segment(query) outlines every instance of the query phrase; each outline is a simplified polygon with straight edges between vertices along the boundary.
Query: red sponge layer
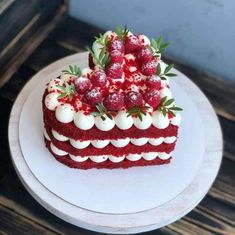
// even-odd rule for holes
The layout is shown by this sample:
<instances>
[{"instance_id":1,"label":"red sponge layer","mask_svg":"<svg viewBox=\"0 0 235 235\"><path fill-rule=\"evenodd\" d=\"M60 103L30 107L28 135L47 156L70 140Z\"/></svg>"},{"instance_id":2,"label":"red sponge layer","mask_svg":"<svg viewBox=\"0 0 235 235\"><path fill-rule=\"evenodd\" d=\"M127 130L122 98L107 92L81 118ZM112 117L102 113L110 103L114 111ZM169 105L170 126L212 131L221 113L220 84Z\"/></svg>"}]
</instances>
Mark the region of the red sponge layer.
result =
<instances>
[{"instance_id":1,"label":"red sponge layer","mask_svg":"<svg viewBox=\"0 0 235 235\"><path fill-rule=\"evenodd\" d=\"M143 159L143 158L137 161L133 162L126 159L119 163L114 163L108 160L104 162L100 163L97 163L93 162L89 159L84 162L76 162L71 159L68 155L62 157L56 155L51 151L50 146L50 141L49 141L45 139L46 146L51 153L55 158L58 161L65 165L66 165L71 168L75 168L87 170L88 169L95 168L99 169L104 168L108 169L121 168L127 168L137 166L159 165L170 163L171 159L163 160L159 158L149 161Z\"/></svg>"}]
</instances>

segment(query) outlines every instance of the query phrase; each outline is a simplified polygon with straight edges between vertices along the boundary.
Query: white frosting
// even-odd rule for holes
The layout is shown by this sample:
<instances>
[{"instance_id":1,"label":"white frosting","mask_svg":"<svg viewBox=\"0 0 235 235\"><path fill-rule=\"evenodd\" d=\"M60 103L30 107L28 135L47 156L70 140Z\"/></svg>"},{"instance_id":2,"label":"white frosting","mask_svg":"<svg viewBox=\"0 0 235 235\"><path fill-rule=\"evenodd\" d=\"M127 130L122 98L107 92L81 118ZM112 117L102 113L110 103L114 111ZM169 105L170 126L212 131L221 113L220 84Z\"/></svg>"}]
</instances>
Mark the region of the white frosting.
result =
<instances>
[{"instance_id":1,"label":"white frosting","mask_svg":"<svg viewBox=\"0 0 235 235\"><path fill-rule=\"evenodd\" d=\"M150 114L148 113L147 112L145 117L145 115L142 115L143 120L141 121L138 117L134 118L134 123L135 127L142 130L147 129L151 126L152 122L152 118Z\"/></svg>"},{"instance_id":2,"label":"white frosting","mask_svg":"<svg viewBox=\"0 0 235 235\"><path fill-rule=\"evenodd\" d=\"M171 157L172 153L173 152L167 153L163 152L159 152L158 155L159 158L163 160L169 159Z\"/></svg>"},{"instance_id":3,"label":"white frosting","mask_svg":"<svg viewBox=\"0 0 235 235\"><path fill-rule=\"evenodd\" d=\"M83 149L87 147L90 143L90 141L89 140L85 141L81 141L72 139L70 139L70 142L72 146L78 149Z\"/></svg>"},{"instance_id":4,"label":"white frosting","mask_svg":"<svg viewBox=\"0 0 235 235\"><path fill-rule=\"evenodd\" d=\"M109 30L110 31L106 31L103 36L104 36L104 39L107 35L108 37L108 38L113 35L114 35L115 37L116 33Z\"/></svg>"},{"instance_id":5,"label":"white frosting","mask_svg":"<svg viewBox=\"0 0 235 235\"><path fill-rule=\"evenodd\" d=\"M88 157L92 160L91 161L98 163L99 163L103 162L107 160L109 156L105 155L100 155L102 156L92 156Z\"/></svg>"},{"instance_id":6,"label":"white frosting","mask_svg":"<svg viewBox=\"0 0 235 235\"><path fill-rule=\"evenodd\" d=\"M76 155L69 154L70 158L75 161L78 162L83 162L87 160L88 158L88 157L74 156Z\"/></svg>"},{"instance_id":7,"label":"white frosting","mask_svg":"<svg viewBox=\"0 0 235 235\"><path fill-rule=\"evenodd\" d=\"M152 117L152 121L154 126L160 129L164 129L168 127L169 126L169 122L168 115L164 116L162 112L158 111L154 111L156 112L153 112Z\"/></svg>"},{"instance_id":8,"label":"white frosting","mask_svg":"<svg viewBox=\"0 0 235 235\"><path fill-rule=\"evenodd\" d=\"M158 153L156 152L151 152L147 153L143 153L143 158L148 161L153 160L157 157Z\"/></svg>"},{"instance_id":9,"label":"white frosting","mask_svg":"<svg viewBox=\"0 0 235 235\"><path fill-rule=\"evenodd\" d=\"M55 154L59 156L63 156L67 155L67 152L64 151L58 148L51 142L50 145L51 151Z\"/></svg>"},{"instance_id":10,"label":"white frosting","mask_svg":"<svg viewBox=\"0 0 235 235\"><path fill-rule=\"evenodd\" d=\"M110 155L109 158L110 161L116 163L123 161L125 158L125 156L120 156L118 157Z\"/></svg>"},{"instance_id":11,"label":"white frosting","mask_svg":"<svg viewBox=\"0 0 235 235\"><path fill-rule=\"evenodd\" d=\"M63 105L59 105L56 109L55 115L58 121L62 122L63 123L68 123L72 121L74 117L75 112L73 106L69 104L61 104Z\"/></svg>"},{"instance_id":12,"label":"white frosting","mask_svg":"<svg viewBox=\"0 0 235 235\"><path fill-rule=\"evenodd\" d=\"M116 117L115 118L115 123L118 128L124 130L126 130L132 127L133 123L133 118L131 116L127 117L127 115L126 111L119 111Z\"/></svg>"},{"instance_id":13,"label":"white frosting","mask_svg":"<svg viewBox=\"0 0 235 235\"><path fill-rule=\"evenodd\" d=\"M165 143L170 144L175 142L176 141L176 137L174 136L170 136L172 137L166 137L164 140Z\"/></svg>"},{"instance_id":14,"label":"white frosting","mask_svg":"<svg viewBox=\"0 0 235 235\"><path fill-rule=\"evenodd\" d=\"M141 146L147 143L148 142L148 138L132 138L131 141L131 143L137 146Z\"/></svg>"},{"instance_id":15,"label":"white frosting","mask_svg":"<svg viewBox=\"0 0 235 235\"><path fill-rule=\"evenodd\" d=\"M59 93L54 92L52 93L47 94L47 96L45 98L44 102L46 107L50 110L54 111L56 108L56 107L60 105L60 102L58 100Z\"/></svg>"},{"instance_id":16,"label":"white frosting","mask_svg":"<svg viewBox=\"0 0 235 235\"><path fill-rule=\"evenodd\" d=\"M114 120L109 118L106 115L105 120L102 120L100 116L96 116L98 117L95 117L95 124L98 129L104 131L108 131L112 129L115 125L115 124Z\"/></svg>"},{"instance_id":17,"label":"white frosting","mask_svg":"<svg viewBox=\"0 0 235 235\"><path fill-rule=\"evenodd\" d=\"M91 141L91 143L94 147L99 148L103 148L109 144L110 140L95 140Z\"/></svg>"},{"instance_id":18,"label":"white frosting","mask_svg":"<svg viewBox=\"0 0 235 235\"><path fill-rule=\"evenodd\" d=\"M126 54L125 57L127 60L135 60L136 57L132 54Z\"/></svg>"},{"instance_id":19,"label":"white frosting","mask_svg":"<svg viewBox=\"0 0 235 235\"><path fill-rule=\"evenodd\" d=\"M69 138L65 136L60 134L56 131L52 129L52 134L54 137L56 139L60 141L65 141L69 140Z\"/></svg>"},{"instance_id":20,"label":"white frosting","mask_svg":"<svg viewBox=\"0 0 235 235\"><path fill-rule=\"evenodd\" d=\"M142 155L140 154L130 154L126 156L127 159L131 161L137 161L141 159Z\"/></svg>"},{"instance_id":21,"label":"white frosting","mask_svg":"<svg viewBox=\"0 0 235 235\"><path fill-rule=\"evenodd\" d=\"M91 73L93 71L89 68L83 68L81 72L81 76L83 76Z\"/></svg>"},{"instance_id":22,"label":"white frosting","mask_svg":"<svg viewBox=\"0 0 235 235\"><path fill-rule=\"evenodd\" d=\"M45 128L44 127L44 132L43 133L45 138L49 141L51 141L51 140Z\"/></svg>"},{"instance_id":23,"label":"white frosting","mask_svg":"<svg viewBox=\"0 0 235 235\"><path fill-rule=\"evenodd\" d=\"M168 99L172 98L172 94L169 88L166 87L162 87L164 88L160 90L160 97L162 98L167 97Z\"/></svg>"},{"instance_id":24,"label":"white frosting","mask_svg":"<svg viewBox=\"0 0 235 235\"><path fill-rule=\"evenodd\" d=\"M119 148L124 147L129 144L130 140L130 138L127 138L123 139L111 140L111 144L114 146Z\"/></svg>"},{"instance_id":25,"label":"white frosting","mask_svg":"<svg viewBox=\"0 0 235 235\"><path fill-rule=\"evenodd\" d=\"M95 119L93 115L86 115L81 111L77 112L74 116L74 124L79 128L83 130L87 130L92 128L93 127L95 123Z\"/></svg>"},{"instance_id":26,"label":"white frosting","mask_svg":"<svg viewBox=\"0 0 235 235\"><path fill-rule=\"evenodd\" d=\"M161 144L162 144L163 140L164 142L164 137L160 137L158 138L151 138L149 139L149 143L152 145L157 146Z\"/></svg>"},{"instance_id":27,"label":"white frosting","mask_svg":"<svg viewBox=\"0 0 235 235\"><path fill-rule=\"evenodd\" d=\"M180 113L176 112L175 115L176 116L171 119L171 123L172 125L179 126L181 122L181 117Z\"/></svg>"},{"instance_id":28,"label":"white frosting","mask_svg":"<svg viewBox=\"0 0 235 235\"><path fill-rule=\"evenodd\" d=\"M56 91L60 90L56 87L59 85L63 86L61 85L63 85L63 81L61 79L57 78L55 79L50 80L50 82L48 84L47 88L48 92Z\"/></svg>"}]
</instances>

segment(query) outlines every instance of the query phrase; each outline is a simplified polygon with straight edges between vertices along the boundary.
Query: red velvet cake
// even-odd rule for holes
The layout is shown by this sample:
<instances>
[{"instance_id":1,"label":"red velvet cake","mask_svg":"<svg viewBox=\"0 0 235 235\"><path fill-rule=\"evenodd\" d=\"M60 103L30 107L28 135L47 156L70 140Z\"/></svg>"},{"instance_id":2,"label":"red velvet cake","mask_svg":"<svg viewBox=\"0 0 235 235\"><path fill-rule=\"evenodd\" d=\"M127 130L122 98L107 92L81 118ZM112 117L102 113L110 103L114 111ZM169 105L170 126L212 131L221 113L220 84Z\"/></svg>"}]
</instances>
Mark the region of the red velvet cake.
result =
<instances>
[{"instance_id":1,"label":"red velvet cake","mask_svg":"<svg viewBox=\"0 0 235 235\"><path fill-rule=\"evenodd\" d=\"M163 43L162 36L157 40L150 40L143 34L134 35L126 28L117 27L114 31L108 31L104 34L98 36L89 50L89 68L80 69L77 65L70 65L67 70L63 70L59 76L49 82L43 96L43 115L45 128L44 133L46 146L54 157L61 163L73 168L85 169L96 168L126 168L136 166L156 165L169 163L176 144L181 117L179 113L182 109L176 106L175 101L172 97L168 78L176 75L170 71L174 65L166 65L161 59L161 53L169 44Z\"/></svg>"}]
</instances>

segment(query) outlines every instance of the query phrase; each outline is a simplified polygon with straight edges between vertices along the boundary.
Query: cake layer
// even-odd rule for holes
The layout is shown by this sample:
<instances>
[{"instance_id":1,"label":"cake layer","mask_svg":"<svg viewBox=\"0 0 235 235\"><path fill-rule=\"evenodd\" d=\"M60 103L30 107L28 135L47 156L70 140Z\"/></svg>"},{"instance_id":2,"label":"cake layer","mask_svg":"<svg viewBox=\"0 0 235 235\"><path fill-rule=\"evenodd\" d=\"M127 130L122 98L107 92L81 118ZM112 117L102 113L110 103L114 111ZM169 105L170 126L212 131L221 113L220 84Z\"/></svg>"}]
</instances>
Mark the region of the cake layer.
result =
<instances>
[{"instance_id":1,"label":"cake layer","mask_svg":"<svg viewBox=\"0 0 235 235\"><path fill-rule=\"evenodd\" d=\"M47 126L47 134L49 135L50 139L55 146L60 149L70 154L77 156L89 156L94 155L94 152L96 156L103 155L108 155L121 156L129 154L138 154L150 152L162 152L169 153L173 151L175 147L176 142L169 144L163 143L157 146L152 145L148 143L145 144L141 146L137 146L132 144L132 143L127 144L125 147L119 148L116 147L109 143L106 147L98 149L91 145L87 146L87 147L82 149L78 149L71 145L69 141L60 141L54 138L54 136L52 135L50 127Z\"/></svg>"},{"instance_id":2,"label":"cake layer","mask_svg":"<svg viewBox=\"0 0 235 235\"><path fill-rule=\"evenodd\" d=\"M108 169L121 168L127 168L137 166L159 165L170 163L171 159L172 158L169 158L165 160L163 160L157 157L154 160L148 161L142 158L140 160L136 161L129 161L128 159L124 159L123 161L116 163L109 161L109 160L99 163L94 162L89 159L83 162L77 162L71 159L68 154L64 156L59 156L55 154L51 151L50 145L50 141L49 141L45 139L46 146L51 153L55 158L57 160L63 164L64 164L72 168L85 169L97 168L98 169L104 168Z\"/></svg>"},{"instance_id":3,"label":"cake layer","mask_svg":"<svg viewBox=\"0 0 235 235\"><path fill-rule=\"evenodd\" d=\"M76 127L73 122L67 123L62 123L57 120L55 116L55 112L48 110L44 105L43 111L44 117L44 121L45 125L52 127L56 131L62 135L63 135L76 140L78 139L83 140L92 140L96 139L103 140L107 139L132 138L142 138L144 137L149 138L153 138L173 136L178 136L178 126L170 124L167 128L163 129L159 129L151 125L148 129L144 130L138 129L134 126L126 130L121 130L115 126L109 131L102 131L98 129L94 126L89 130L82 130Z\"/></svg>"}]
</instances>

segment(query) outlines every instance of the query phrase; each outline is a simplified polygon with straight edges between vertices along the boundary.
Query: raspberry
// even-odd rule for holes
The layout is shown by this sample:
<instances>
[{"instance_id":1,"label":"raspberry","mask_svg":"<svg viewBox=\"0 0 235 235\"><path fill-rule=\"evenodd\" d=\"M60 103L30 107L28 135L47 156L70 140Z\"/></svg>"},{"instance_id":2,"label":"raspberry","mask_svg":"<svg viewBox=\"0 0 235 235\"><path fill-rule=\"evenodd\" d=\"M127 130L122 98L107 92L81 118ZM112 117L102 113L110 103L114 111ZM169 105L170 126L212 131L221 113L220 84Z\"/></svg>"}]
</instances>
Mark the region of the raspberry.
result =
<instances>
[{"instance_id":1,"label":"raspberry","mask_svg":"<svg viewBox=\"0 0 235 235\"><path fill-rule=\"evenodd\" d=\"M125 99L125 103L127 108L131 108L137 106L141 106L143 103L143 99L142 95L139 92L131 91L130 92L126 94Z\"/></svg>"},{"instance_id":2,"label":"raspberry","mask_svg":"<svg viewBox=\"0 0 235 235\"><path fill-rule=\"evenodd\" d=\"M89 79L86 77L78 77L80 78L76 78L74 82L75 88L78 93L83 94L91 87L91 83L90 79Z\"/></svg>"},{"instance_id":3,"label":"raspberry","mask_svg":"<svg viewBox=\"0 0 235 235\"><path fill-rule=\"evenodd\" d=\"M148 77L147 76L146 83L147 88L159 90L161 89L161 80L159 76L155 75L152 75Z\"/></svg>"},{"instance_id":4,"label":"raspberry","mask_svg":"<svg viewBox=\"0 0 235 235\"><path fill-rule=\"evenodd\" d=\"M145 95L145 99L146 103L147 103L155 109L158 107L161 101L160 92L156 90L149 90L151 91L147 91Z\"/></svg>"},{"instance_id":5,"label":"raspberry","mask_svg":"<svg viewBox=\"0 0 235 235\"><path fill-rule=\"evenodd\" d=\"M115 80L115 78L118 79L122 77L123 70L123 66L119 63L110 63L108 66L106 73L108 77L114 78Z\"/></svg>"},{"instance_id":6,"label":"raspberry","mask_svg":"<svg viewBox=\"0 0 235 235\"><path fill-rule=\"evenodd\" d=\"M103 103L107 110L111 110L116 111L121 110L121 109L124 105L124 98L123 94L119 93L115 92L117 93L108 94L110 95L104 99Z\"/></svg>"},{"instance_id":7,"label":"raspberry","mask_svg":"<svg viewBox=\"0 0 235 235\"><path fill-rule=\"evenodd\" d=\"M119 51L118 50L114 50L109 53L109 54L111 58L111 62L114 63L121 63L122 65L124 58L123 54Z\"/></svg>"},{"instance_id":8,"label":"raspberry","mask_svg":"<svg viewBox=\"0 0 235 235\"><path fill-rule=\"evenodd\" d=\"M155 61L153 60L150 61L142 64L141 69L142 74L148 76L152 75L156 73L156 68L157 66Z\"/></svg>"},{"instance_id":9,"label":"raspberry","mask_svg":"<svg viewBox=\"0 0 235 235\"><path fill-rule=\"evenodd\" d=\"M122 53L124 53L124 45L122 41L118 39L114 39L116 40L111 41L108 48L109 52L114 51L112 50L117 50L121 52Z\"/></svg>"},{"instance_id":10,"label":"raspberry","mask_svg":"<svg viewBox=\"0 0 235 235\"><path fill-rule=\"evenodd\" d=\"M153 59L153 55L151 49L147 47L142 47L144 48L141 48L137 55L137 57L139 60L139 61L143 62L147 62L152 60Z\"/></svg>"},{"instance_id":11,"label":"raspberry","mask_svg":"<svg viewBox=\"0 0 235 235\"><path fill-rule=\"evenodd\" d=\"M95 106L96 104L101 102L102 100L102 95L98 88L95 88L91 89L91 90L87 92L85 96L88 102L91 106Z\"/></svg>"},{"instance_id":12,"label":"raspberry","mask_svg":"<svg viewBox=\"0 0 235 235\"><path fill-rule=\"evenodd\" d=\"M106 86L107 82L107 78L105 73L104 70L100 69L96 71L93 71L93 72L91 76L91 81L93 85L93 86L98 87L104 88Z\"/></svg>"},{"instance_id":13,"label":"raspberry","mask_svg":"<svg viewBox=\"0 0 235 235\"><path fill-rule=\"evenodd\" d=\"M133 35L128 36L125 40L125 49L127 53L136 52L141 48L141 44L137 36Z\"/></svg>"},{"instance_id":14,"label":"raspberry","mask_svg":"<svg viewBox=\"0 0 235 235\"><path fill-rule=\"evenodd\" d=\"M94 68L95 64L94 64L92 55L89 53L88 58L89 66L92 70Z\"/></svg>"}]
</instances>

